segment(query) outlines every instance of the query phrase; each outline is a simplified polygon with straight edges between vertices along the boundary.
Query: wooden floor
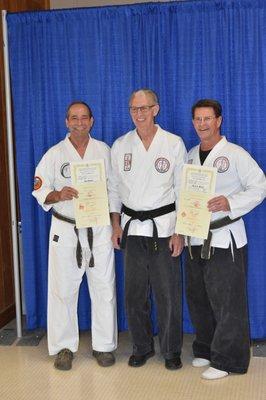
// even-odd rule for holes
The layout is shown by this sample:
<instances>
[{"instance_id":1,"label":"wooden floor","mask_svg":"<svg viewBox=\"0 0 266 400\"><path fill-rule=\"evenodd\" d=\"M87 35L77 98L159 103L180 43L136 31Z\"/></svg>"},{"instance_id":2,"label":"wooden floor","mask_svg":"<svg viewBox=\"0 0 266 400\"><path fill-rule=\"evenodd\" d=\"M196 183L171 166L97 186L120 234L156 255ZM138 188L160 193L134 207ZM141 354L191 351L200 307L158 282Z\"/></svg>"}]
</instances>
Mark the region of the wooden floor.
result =
<instances>
[{"instance_id":1,"label":"wooden floor","mask_svg":"<svg viewBox=\"0 0 266 400\"><path fill-rule=\"evenodd\" d=\"M119 347L116 353L116 364L108 368L100 368L92 357L91 352L90 335L87 331L81 334L79 350L75 355L72 371L58 371L53 368L53 357L48 357L46 337L42 339L38 346L16 346L16 342L10 346L0 346L0 400L119 400L240 400L266 400L266 357L252 357L249 372L245 375L233 375L217 381L203 381L200 376L205 368L192 368L191 363L191 345L193 337L185 334L182 357L183 369L176 371L169 371L165 369L164 362L159 353L157 340L156 344L156 355L147 361L147 365L135 369L128 366L127 361L131 353L131 347L127 332L121 333L119 339Z\"/></svg>"}]
</instances>

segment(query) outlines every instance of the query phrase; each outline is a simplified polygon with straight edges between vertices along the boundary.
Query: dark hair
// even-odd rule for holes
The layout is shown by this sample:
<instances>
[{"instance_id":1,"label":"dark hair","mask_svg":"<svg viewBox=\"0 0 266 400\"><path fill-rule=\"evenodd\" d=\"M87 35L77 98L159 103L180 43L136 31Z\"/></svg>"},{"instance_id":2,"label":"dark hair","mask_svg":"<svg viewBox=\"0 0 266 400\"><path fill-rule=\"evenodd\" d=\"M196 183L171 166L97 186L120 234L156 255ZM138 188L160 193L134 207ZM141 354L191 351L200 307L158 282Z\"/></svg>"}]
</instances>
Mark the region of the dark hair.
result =
<instances>
[{"instance_id":1,"label":"dark hair","mask_svg":"<svg viewBox=\"0 0 266 400\"><path fill-rule=\"evenodd\" d=\"M220 117L222 114L222 108L221 104L217 101L212 99L202 99L198 101L193 105L191 110L192 114L192 118L194 119L195 109L198 108L209 107L213 109L216 117Z\"/></svg>"},{"instance_id":2,"label":"dark hair","mask_svg":"<svg viewBox=\"0 0 266 400\"><path fill-rule=\"evenodd\" d=\"M66 111L66 117L68 120L70 108L75 105L82 105L86 107L88 109L89 113L89 115L90 119L93 115L92 116L92 111L88 104L86 102L80 101L72 101L74 102L70 103Z\"/></svg>"}]
</instances>

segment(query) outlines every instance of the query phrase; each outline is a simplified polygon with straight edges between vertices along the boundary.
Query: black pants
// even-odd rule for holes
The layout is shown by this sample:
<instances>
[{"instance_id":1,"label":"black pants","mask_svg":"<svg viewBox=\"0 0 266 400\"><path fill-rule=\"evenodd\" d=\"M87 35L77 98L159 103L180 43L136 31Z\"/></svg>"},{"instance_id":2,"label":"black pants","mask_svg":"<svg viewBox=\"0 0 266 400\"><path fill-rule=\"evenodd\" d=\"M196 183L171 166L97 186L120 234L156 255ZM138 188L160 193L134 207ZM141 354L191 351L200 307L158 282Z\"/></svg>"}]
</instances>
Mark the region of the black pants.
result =
<instances>
[{"instance_id":1,"label":"black pants","mask_svg":"<svg viewBox=\"0 0 266 400\"><path fill-rule=\"evenodd\" d=\"M153 239L148 237L136 236L128 236L124 255L125 257L125 286L126 308L128 320L129 330L133 344L133 354L138 355L142 355L154 349L149 297L151 287L155 299L158 315L159 337L161 352L165 359L170 359L177 356L180 356L182 343L181 297L181 277L179 261L179 257L172 257L168 246L169 242L169 238L159 238L159 248L157 252L152 252L152 247Z\"/></svg>"},{"instance_id":2,"label":"black pants","mask_svg":"<svg viewBox=\"0 0 266 400\"><path fill-rule=\"evenodd\" d=\"M246 246L238 249L233 244L234 259L230 248L226 249L215 248L210 260L204 260L200 259L201 246L192 246L192 260L186 248L186 285L187 299L191 318L196 332L196 336L193 346L194 356L211 360L212 367L229 372L238 373L245 373L248 368L250 357L250 345L246 288Z\"/></svg>"}]
</instances>

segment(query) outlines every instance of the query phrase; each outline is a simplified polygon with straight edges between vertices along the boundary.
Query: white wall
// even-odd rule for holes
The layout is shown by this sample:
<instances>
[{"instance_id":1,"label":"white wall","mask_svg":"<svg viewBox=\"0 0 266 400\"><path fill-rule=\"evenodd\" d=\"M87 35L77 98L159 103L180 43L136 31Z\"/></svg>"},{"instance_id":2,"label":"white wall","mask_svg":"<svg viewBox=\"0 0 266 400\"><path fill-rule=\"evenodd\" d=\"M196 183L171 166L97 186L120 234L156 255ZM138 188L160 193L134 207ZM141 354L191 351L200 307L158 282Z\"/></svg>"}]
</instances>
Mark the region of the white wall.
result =
<instances>
[{"instance_id":1,"label":"white wall","mask_svg":"<svg viewBox=\"0 0 266 400\"><path fill-rule=\"evenodd\" d=\"M165 2L170 0L115 0L50 0L50 8L53 9L71 8L84 7L100 6L111 5L132 4L136 3L151 2ZM176 0L179 1L187 1L185 0Z\"/></svg>"}]
</instances>

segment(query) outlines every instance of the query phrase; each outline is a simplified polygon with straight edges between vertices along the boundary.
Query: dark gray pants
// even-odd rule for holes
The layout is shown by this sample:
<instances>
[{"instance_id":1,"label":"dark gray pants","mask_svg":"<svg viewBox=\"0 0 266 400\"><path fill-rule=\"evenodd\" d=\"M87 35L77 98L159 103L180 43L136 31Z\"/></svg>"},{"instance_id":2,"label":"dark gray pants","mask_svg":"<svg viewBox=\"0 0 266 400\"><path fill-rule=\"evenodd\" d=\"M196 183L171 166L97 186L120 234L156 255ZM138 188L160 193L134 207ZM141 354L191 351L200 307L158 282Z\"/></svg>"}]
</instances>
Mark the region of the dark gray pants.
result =
<instances>
[{"instance_id":1,"label":"dark gray pants","mask_svg":"<svg viewBox=\"0 0 266 400\"><path fill-rule=\"evenodd\" d=\"M186 248L186 287L187 299L191 318L196 332L196 336L193 346L193 350L194 356L209 359L212 367L229 372L238 373L245 373L248 368L250 357L250 344L247 303L246 286L246 246L237 250L234 244L234 261L230 248L226 249L215 248L210 260L203 260L200 258L201 246L192 246L192 261Z\"/></svg>"},{"instance_id":2,"label":"dark gray pants","mask_svg":"<svg viewBox=\"0 0 266 400\"><path fill-rule=\"evenodd\" d=\"M149 296L151 287L155 299L157 310L159 330L159 337L161 352L165 359L170 359L180 355L182 343L181 297L181 277L179 261L179 257L172 257L168 246L169 238L160 238L158 242L159 248L157 252L152 252L152 247L153 239L148 237L136 236L128 236L124 255L125 261L125 288L126 308L128 320L129 330L133 344L133 354L138 355L142 355L154 349L151 319L150 314L150 305Z\"/></svg>"}]
</instances>

